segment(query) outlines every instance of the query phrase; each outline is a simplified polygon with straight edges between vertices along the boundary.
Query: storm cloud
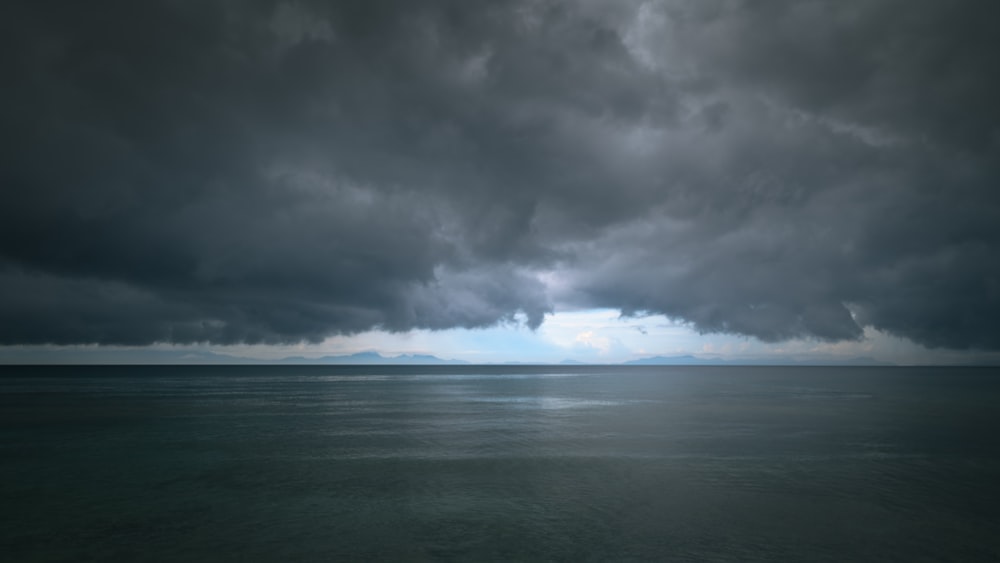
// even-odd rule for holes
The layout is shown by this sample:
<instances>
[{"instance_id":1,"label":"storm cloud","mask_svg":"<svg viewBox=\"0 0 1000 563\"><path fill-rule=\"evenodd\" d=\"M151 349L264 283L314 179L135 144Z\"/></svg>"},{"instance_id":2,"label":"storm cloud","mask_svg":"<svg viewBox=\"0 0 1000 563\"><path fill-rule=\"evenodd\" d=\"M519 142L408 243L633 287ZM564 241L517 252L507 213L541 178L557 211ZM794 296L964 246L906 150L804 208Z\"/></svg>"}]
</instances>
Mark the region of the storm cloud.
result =
<instances>
[{"instance_id":1,"label":"storm cloud","mask_svg":"<svg viewBox=\"0 0 1000 563\"><path fill-rule=\"evenodd\" d=\"M857 340L869 326L930 347L1000 349L1000 121L1000 37L993 29L1000 7L990 1L557 1L222 1L75 2L13 0L0 7L0 191L0 344L290 343L370 330L470 328L521 322L536 327L558 307L612 307L627 315L665 314L703 332L733 333L775 342L788 339Z\"/></svg>"}]
</instances>

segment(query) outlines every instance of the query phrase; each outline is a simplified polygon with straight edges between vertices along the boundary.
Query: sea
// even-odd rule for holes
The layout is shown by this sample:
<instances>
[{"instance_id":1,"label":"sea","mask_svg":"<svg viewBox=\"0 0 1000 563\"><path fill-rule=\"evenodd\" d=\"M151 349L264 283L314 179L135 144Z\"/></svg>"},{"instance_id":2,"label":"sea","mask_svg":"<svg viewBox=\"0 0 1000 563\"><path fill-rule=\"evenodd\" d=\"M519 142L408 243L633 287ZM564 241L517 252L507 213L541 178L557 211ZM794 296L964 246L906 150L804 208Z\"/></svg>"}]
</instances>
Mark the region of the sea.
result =
<instances>
[{"instance_id":1,"label":"sea","mask_svg":"<svg viewBox=\"0 0 1000 563\"><path fill-rule=\"evenodd\" d=\"M1 561L463 561L1000 561L1000 368L613 366L9 366L0 368L0 555Z\"/></svg>"}]
</instances>

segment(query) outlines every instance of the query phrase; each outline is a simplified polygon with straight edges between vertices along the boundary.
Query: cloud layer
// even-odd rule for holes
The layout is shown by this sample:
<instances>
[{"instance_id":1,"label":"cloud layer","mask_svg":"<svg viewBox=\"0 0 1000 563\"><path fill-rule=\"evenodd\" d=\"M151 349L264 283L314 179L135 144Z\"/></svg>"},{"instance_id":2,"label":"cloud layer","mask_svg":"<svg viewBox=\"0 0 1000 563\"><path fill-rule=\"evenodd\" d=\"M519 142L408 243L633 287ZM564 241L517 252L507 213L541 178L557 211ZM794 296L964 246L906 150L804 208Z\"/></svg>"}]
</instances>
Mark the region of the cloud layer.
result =
<instances>
[{"instance_id":1,"label":"cloud layer","mask_svg":"<svg viewBox=\"0 0 1000 563\"><path fill-rule=\"evenodd\" d=\"M521 320L537 327L554 307L613 307L627 314L663 313L705 332L735 333L772 341L803 337L831 341L859 339L867 325L933 347L1000 349L1000 259L1000 72L995 61L1000 39L991 26L1000 9L987 1L624 2L568 1L308 2L110 2L93 3L8 1L0 11L4 87L0 95L0 343L289 343L373 329L480 327Z\"/></svg>"}]
</instances>

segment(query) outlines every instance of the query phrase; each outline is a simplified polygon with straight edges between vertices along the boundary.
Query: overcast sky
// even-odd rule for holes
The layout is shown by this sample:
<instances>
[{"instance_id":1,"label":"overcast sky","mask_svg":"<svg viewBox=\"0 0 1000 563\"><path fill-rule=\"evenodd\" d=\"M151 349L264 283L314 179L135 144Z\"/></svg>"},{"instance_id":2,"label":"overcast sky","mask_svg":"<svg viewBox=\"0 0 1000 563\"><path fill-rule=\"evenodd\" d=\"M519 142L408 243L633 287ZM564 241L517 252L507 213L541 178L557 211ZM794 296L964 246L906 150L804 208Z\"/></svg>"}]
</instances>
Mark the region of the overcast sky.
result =
<instances>
[{"instance_id":1,"label":"overcast sky","mask_svg":"<svg viewBox=\"0 0 1000 563\"><path fill-rule=\"evenodd\" d=\"M627 357L743 345L761 353L825 352L922 358L995 358L1000 344L1000 161L1000 5L993 0L647 1L607 0L449 1L7 0L0 7L0 346L12 347L191 345L267 356L292 349L413 351L506 359L584 349ZM622 335L581 334L619 322Z\"/></svg>"}]
</instances>

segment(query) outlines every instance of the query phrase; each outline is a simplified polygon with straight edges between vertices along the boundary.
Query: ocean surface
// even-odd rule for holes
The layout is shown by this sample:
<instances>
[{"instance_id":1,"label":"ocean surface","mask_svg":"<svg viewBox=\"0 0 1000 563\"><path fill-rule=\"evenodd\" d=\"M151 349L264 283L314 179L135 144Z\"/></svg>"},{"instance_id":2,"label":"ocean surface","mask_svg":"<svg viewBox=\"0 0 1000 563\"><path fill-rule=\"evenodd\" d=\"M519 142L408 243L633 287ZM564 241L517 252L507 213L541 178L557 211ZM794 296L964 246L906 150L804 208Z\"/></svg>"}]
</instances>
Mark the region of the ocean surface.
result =
<instances>
[{"instance_id":1,"label":"ocean surface","mask_svg":"<svg viewBox=\"0 0 1000 563\"><path fill-rule=\"evenodd\" d=\"M1000 561L1000 368L966 368L383 366L119 366L93 367L0 367L0 561Z\"/></svg>"}]
</instances>

